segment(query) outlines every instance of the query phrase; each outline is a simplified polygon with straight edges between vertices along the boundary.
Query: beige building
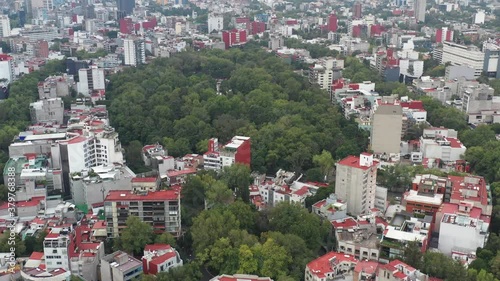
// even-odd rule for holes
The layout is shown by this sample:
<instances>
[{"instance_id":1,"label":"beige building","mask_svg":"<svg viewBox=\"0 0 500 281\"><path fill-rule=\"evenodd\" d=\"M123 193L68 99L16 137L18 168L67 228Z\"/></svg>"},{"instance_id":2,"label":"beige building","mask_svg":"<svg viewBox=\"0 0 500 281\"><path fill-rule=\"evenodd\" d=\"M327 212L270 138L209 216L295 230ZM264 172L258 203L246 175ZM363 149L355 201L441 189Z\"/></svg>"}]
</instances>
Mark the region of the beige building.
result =
<instances>
[{"instance_id":1,"label":"beige building","mask_svg":"<svg viewBox=\"0 0 500 281\"><path fill-rule=\"evenodd\" d=\"M377 109L373 115L372 127L370 143L371 149L375 154L386 154L388 157L392 154L400 154L400 146L402 127L403 126L402 109L400 105L388 104L381 104Z\"/></svg>"},{"instance_id":2,"label":"beige building","mask_svg":"<svg viewBox=\"0 0 500 281\"><path fill-rule=\"evenodd\" d=\"M335 187L337 198L347 203L347 212L353 215L367 214L375 205L376 184L377 168L378 162L373 160L373 155L366 153L362 153L360 157L354 156L349 156L339 161L336 165L336 178Z\"/></svg>"}]
</instances>

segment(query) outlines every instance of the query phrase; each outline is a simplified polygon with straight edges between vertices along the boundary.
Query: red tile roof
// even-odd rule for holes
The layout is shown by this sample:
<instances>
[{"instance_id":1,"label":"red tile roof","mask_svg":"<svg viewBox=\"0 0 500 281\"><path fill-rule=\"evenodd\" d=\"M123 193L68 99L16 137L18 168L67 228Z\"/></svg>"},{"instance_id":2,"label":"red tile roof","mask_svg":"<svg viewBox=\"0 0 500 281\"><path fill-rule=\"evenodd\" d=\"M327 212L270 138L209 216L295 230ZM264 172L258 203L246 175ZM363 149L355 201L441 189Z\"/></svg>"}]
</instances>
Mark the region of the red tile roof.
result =
<instances>
[{"instance_id":1,"label":"red tile roof","mask_svg":"<svg viewBox=\"0 0 500 281\"><path fill-rule=\"evenodd\" d=\"M356 265L354 271L355 272L357 273L362 271L367 274L372 274L376 273L379 266L379 263L374 261L359 261Z\"/></svg>"},{"instance_id":2,"label":"red tile roof","mask_svg":"<svg viewBox=\"0 0 500 281\"><path fill-rule=\"evenodd\" d=\"M150 262L151 263L157 265L159 265L163 263L168 260L176 257L176 253L174 252L168 252L164 254L153 258Z\"/></svg>"},{"instance_id":3,"label":"red tile roof","mask_svg":"<svg viewBox=\"0 0 500 281\"><path fill-rule=\"evenodd\" d=\"M463 145L458 139L454 138L445 138L446 141L450 142L450 147L453 148L462 148L463 146Z\"/></svg>"},{"instance_id":4,"label":"red tile roof","mask_svg":"<svg viewBox=\"0 0 500 281\"><path fill-rule=\"evenodd\" d=\"M148 193L144 195L134 194L127 190L110 190L104 201L166 201L177 200L179 197L179 193L173 190L164 190L152 192L148 192Z\"/></svg>"},{"instance_id":5,"label":"red tile roof","mask_svg":"<svg viewBox=\"0 0 500 281\"><path fill-rule=\"evenodd\" d=\"M347 157L339 161L338 164L345 166L347 166L360 169L367 170L370 168L378 165L378 162L374 160L372 166L361 166L360 163L360 159L358 156L354 156L350 155L352 156L347 156Z\"/></svg>"},{"instance_id":6,"label":"red tile roof","mask_svg":"<svg viewBox=\"0 0 500 281\"><path fill-rule=\"evenodd\" d=\"M304 186L294 192L294 194L298 195L299 196L303 196L309 192L309 188L306 186Z\"/></svg>"},{"instance_id":7,"label":"red tile roof","mask_svg":"<svg viewBox=\"0 0 500 281\"><path fill-rule=\"evenodd\" d=\"M171 246L167 244L150 244L145 246L144 251L150 251L150 252L162 250L170 250L171 248Z\"/></svg>"},{"instance_id":8,"label":"red tile roof","mask_svg":"<svg viewBox=\"0 0 500 281\"><path fill-rule=\"evenodd\" d=\"M193 174L196 173L196 169L194 168L187 168L189 169L179 170L173 170L167 171L167 176L170 177L175 177L189 174Z\"/></svg>"},{"instance_id":9,"label":"red tile roof","mask_svg":"<svg viewBox=\"0 0 500 281\"><path fill-rule=\"evenodd\" d=\"M32 254L31 254L29 259L36 260L42 260L44 256L44 253L42 252L32 252Z\"/></svg>"},{"instance_id":10,"label":"red tile roof","mask_svg":"<svg viewBox=\"0 0 500 281\"><path fill-rule=\"evenodd\" d=\"M147 182L156 182L157 180L157 178L155 177L134 177L136 178L132 178L132 183Z\"/></svg>"},{"instance_id":11,"label":"red tile roof","mask_svg":"<svg viewBox=\"0 0 500 281\"><path fill-rule=\"evenodd\" d=\"M335 229L348 229L353 228L358 226L358 223L354 218L350 217L345 219L334 221L332 221L332 224Z\"/></svg>"},{"instance_id":12,"label":"red tile roof","mask_svg":"<svg viewBox=\"0 0 500 281\"><path fill-rule=\"evenodd\" d=\"M344 253L330 252L308 263L307 267L310 271L312 275L316 276L319 278L323 278L329 273L333 272L332 265L336 265L343 262L356 263L357 261L353 256L342 254ZM332 262L333 258L337 261Z\"/></svg>"},{"instance_id":13,"label":"red tile roof","mask_svg":"<svg viewBox=\"0 0 500 281\"><path fill-rule=\"evenodd\" d=\"M484 206L488 205L488 196L486 188L486 184L484 178L477 176L470 176L466 176L468 177L478 178L480 182L476 185L464 183L464 177L460 176L448 176L448 178L452 183L452 187L451 200L456 201L461 201L465 199L469 201L473 201L480 202ZM476 190L478 195L477 197L467 196L467 198L464 197L461 191L464 189Z\"/></svg>"}]
</instances>

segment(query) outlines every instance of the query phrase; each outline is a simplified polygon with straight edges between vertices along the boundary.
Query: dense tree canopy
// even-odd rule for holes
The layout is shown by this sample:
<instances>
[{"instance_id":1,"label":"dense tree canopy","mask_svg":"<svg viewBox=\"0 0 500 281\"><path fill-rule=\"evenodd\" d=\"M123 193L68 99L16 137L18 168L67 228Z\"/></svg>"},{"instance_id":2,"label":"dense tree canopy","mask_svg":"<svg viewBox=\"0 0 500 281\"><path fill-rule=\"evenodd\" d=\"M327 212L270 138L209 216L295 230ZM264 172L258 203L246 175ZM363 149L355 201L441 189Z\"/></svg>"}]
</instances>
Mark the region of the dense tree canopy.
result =
<instances>
[{"instance_id":1,"label":"dense tree canopy","mask_svg":"<svg viewBox=\"0 0 500 281\"><path fill-rule=\"evenodd\" d=\"M185 52L168 59L157 59L147 66L128 69L112 77L107 97L113 101L110 110L112 125L116 127L123 143L127 145L136 140L142 143L162 142L171 155L178 156L191 152L201 153L205 149L202 144L211 137L218 137L223 143L235 135L245 135L251 137L252 147L252 170L273 172L280 168L299 171L313 167L312 157L324 150L329 152L336 158L344 157L348 153L358 154L367 148L367 133L358 129L354 121L345 120L335 106L331 105L326 94L315 86L311 86L305 78L294 73L290 67L277 58L259 49L240 50L233 49L226 52L215 50L197 53ZM222 82L220 89L221 95L217 95L216 84L219 78Z\"/></svg>"}]
</instances>

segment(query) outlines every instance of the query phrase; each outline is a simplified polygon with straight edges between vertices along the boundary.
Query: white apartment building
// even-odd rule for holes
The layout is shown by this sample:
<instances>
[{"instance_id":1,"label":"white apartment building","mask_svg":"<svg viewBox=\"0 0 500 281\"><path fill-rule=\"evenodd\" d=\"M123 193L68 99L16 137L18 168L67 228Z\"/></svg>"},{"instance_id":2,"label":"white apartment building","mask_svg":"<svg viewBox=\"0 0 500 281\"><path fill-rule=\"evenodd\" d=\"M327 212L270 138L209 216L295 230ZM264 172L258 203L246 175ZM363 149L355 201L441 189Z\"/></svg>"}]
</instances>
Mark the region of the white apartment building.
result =
<instances>
[{"instance_id":1,"label":"white apartment building","mask_svg":"<svg viewBox=\"0 0 500 281\"><path fill-rule=\"evenodd\" d=\"M11 35L10 19L9 19L8 15L0 15L0 36L1 38L8 37Z\"/></svg>"},{"instance_id":2,"label":"white apartment building","mask_svg":"<svg viewBox=\"0 0 500 281\"><path fill-rule=\"evenodd\" d=\"M366 153L362 153L359 157L355 156L349 156L336 163L336 173L335 192L339 199L347 203L347 212L355 215L366 214L371 212L375 205L377 167L379 162L373 160L373 155Z\"/></svg>"},{"instance_id":3,"label":"white apartment building","mask_svg":"<svg viewBox=\"0 0 500 281\"><path fill-rule=\"evenodd\" d=\"M124 65L132 66L136 66L140 64L144 64L146 62L145 51L145 45L143 40L137 39L125 39L124 42Z\"/></svg>"},{"instance_id":4,"label":"white apartment building","mask_svg":"<svg viewBox=\"0 0 500 281\"><path fill-rule=\"evenodd\" d=\"M83 68L78 70L79 76L79 81L77 85L78 93L88 96L95 90L105 90L105 82L104 69L100 68L96 66L92 66L89 68Z\"/></svg>"},{"instance_id":5,"label":"white apartment building","mask_svg":"<svg viewBox=\"0 0 500 281\"><path fill-rule=\"evenodd\" d=\"M50 233L45 237L44 242L44 253L47 272L48 271L61 268L67 271L70 271L69 254L68 252L71 241L68 236L72 228L70 224L66 227L62 228L52 229Z\"/></svg>"},{"instance_id":6,"label":"white apartment building","mask_svg":"<svg viewBox=\"0 0 500 281\"><path fill-rule=\"evenodd\" d=\"M328 58L319 61L314 67L310 69L309 79L311 83L315 83L319 85L321 89L329 90L332 84L333 80L340 78L340 74L339 70L344 68L344 60L340 60L335 58Z\"/></svg>"},{"instance_id":7,"label":"white apartment building","mask_svg":"<svg viewBox=\"0 0 500 281\"><path fill-rule=\"evenodd\" d=\"M7 55L1 54L0 55L0 79L4 79L9 83L13 81L15 77L14 61L12 57Z\"/></svg>"},{"instance_id":8,"label":"white apartment building","mask_svg":"<svg viewBox=\"0 0 500 281\"><path fill-rule=\"evenodd\" d=\"M118 134L110 127L106 127L103 131L98 133L88 132L88 134L81 136L76 136L68 140L59 142L59 146L54 146L55 155L60 155L62 164L68 164L68 173L80 172L84 169L99 166L106 166L111 165L114 163L124 163L123 155L120 142L119 143Z\"/></svg>"},{"instance_id":9,"label":"white apartment building","mask_svg":"<svg viewBox=\"0 0 500 281\"><path fill-rule=\"evenodd\" d=\"M462 110L468 115L468 123L472 124L491 123L496 123L500 122L500 98L495 96L494 95L494 89L487 85L483 84L480 84L476 86L473 85L462 88Z\"/></svg>"},{"instance_id":10,"label":"white apartment building","mask_svg":"<svg viewBox=\"0 0 500 281\"><path fill-rule=\"evenodd\" d=\"M442 212L442 217L439 229L439 241L438 248L442 253L451 256L454 252L468 254L475 253L478 247L483 247L487 242L489 222L484 219L481 215L482 211L480 208L474 207L472 203L463 201L458 204L444 203L443 209L439 212Z\"/></svg>"},{"instance_id":11,"label":"white apartment building","mask_svg":"<svg viewBox=\"0 0 500 281\"><path fill-rule=\"evenodd\" d=\"M208 33L210 33L214 31L222 31L224 28L223 21L223 17L219 15L209 15L208 18Z\"/></svg>"},{"instance_id":12,"label":"white apartment building","mask_svg":"<svg viewBox=\"0 0 500 281\"><path fill-rule=\"evenodd\" d=\"M485 20L486 14L484 10L478 10L475 15L474 18L474 24L484 24Z\"/></svg>"},{"instance_id":13,"label":"white apartment building","mask_svg":"<svg viewBox=\"0 0 500 281\"><path fill-rule=\"evenodd\" d=\"M424 62L420 60L403 59L399 61L400 73L406 76L414 77L419 78L421 77L424 71Z\"/></svg>"},{"instance_id":14,"label":"white apartment building","mask_svg":"<svg viewBox=\"0 0 500 281\"><path fill-rule=\"evenodd\" d=\"M414 0L413 3L415 19L416 19L417 23L420 22L425 22L426 4L426 0Z\"/></svg>"},{"instance_id":15,"label":"white apartment building","mask_svg":"<svg viewBox=\"0 0 500 281\"><path fill-rule=\"evenodd\" d=\"M33 124L44 123L50 122L58 124L63 124L64 112L64 103L61 98L50 98L48 99L44 99L30 104L30 110L31 120Z\"/></svg>"},{"instance_id":16,"label":"white apartment building","mask_svg":"<svg viewBox=\"0 0 500 281\"><path fill-rule=\"evenodd\" d=\"M454 43L450 42L442 42L443 46L443 51L441 63L444 64L449 62L453 65L467 65L475 69L475 77L479 77L483 71L484 61L485 54L478 49L477 47L473 46L467 46Z\"/></svg>"},{"instance_id":17,"label":"white apartment building","mask_svg":"<svg viewBox=\"0 0 500 281\"><path fill-rule=\"evenodd\" d=\"M168 272L172 268L178 267L183 265L183 261L180 257L180 255L176 249L167 244L150 244L145 246L143 255L142 259L143 265L143 269L144 273L149 274L157 274L161 272Z\"/></svg>"}]
</instances>

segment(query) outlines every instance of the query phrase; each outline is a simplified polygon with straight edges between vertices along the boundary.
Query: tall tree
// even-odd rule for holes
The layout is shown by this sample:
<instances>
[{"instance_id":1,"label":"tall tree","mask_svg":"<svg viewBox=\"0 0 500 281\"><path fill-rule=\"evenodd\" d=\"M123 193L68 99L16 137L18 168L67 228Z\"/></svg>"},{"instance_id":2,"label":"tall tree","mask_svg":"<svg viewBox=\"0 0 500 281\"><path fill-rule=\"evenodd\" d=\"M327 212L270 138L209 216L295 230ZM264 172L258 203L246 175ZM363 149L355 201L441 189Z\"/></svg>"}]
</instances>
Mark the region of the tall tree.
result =
<instances>
[{"instance_id":1,"label":"tall tree","mask_svg":"<svg viewBox=\"0 0 500 281\"><path fill-rule=\"evenodd\" d=\"M126 227L123 231L120 237L122 244L123 250L133 255L141 255L145 246L153 242L154 240L154 234L152 226L142 221L138 217L134 216L129 216L126 221Z\"/></svg>"},{"instance_id":2,"label":"tall tree","mask_svg":"<svg viewBox=\"0 0 500 281\"><path fill-rule=\"evenodd\" d=\"M224 168L222 175L222 179L226 182L227 186L235 192L237 198L241 198L245 202L249 202L249 187L252 181L250 168L248 166L241 164L237 164Z\"/></svg>"},{"instance_id":3,"label":"tall tree","mask_svg":"<svg viewBox=\"0 0 500 281\"><path fill-rule=\"evenodd\" d=\"M331 171L334 166L335 162L330 152L325 150L323 150L321 154L313 156L313 163L318 166L319 166L321 170L324 177L324 181L328 180L328 177Z\"/></svg>"}]
</instances>

